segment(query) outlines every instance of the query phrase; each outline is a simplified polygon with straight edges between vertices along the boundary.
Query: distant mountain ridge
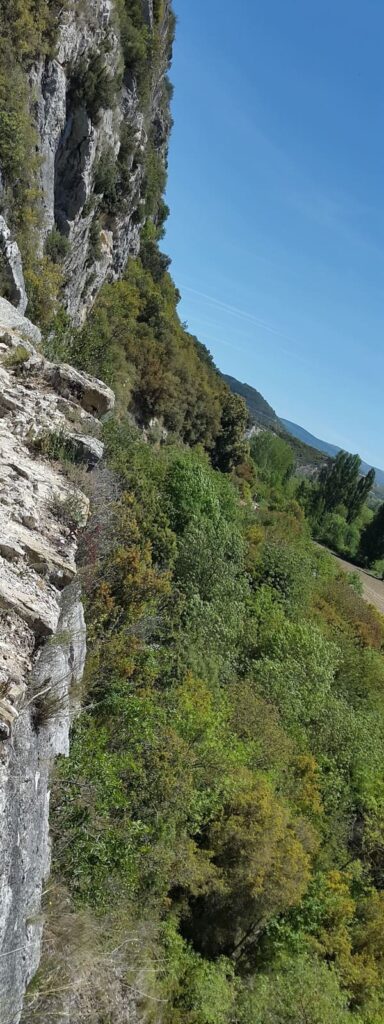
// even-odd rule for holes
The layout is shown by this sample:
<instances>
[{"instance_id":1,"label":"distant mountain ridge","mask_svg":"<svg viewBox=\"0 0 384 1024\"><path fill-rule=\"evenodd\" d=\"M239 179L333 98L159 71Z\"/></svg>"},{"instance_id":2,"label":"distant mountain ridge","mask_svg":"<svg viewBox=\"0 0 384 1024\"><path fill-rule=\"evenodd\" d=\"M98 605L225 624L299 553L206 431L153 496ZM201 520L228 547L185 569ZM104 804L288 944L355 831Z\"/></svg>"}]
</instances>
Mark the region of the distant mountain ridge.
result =
<instances>
[{"instance_id":1,"label":"distant mountain ridge","mask_svg":"<svg viewBox=\"0 0 384 1024\"><path fill-rule=\"evenodd\" d=\"M254 388L248 384L239 382L237 379L229 375L223 374L224 379L232 391L244 398L251 418L258 422L267 426L278 428L280 424L280 420L275 411L261 394Z\"/></svg>"},{"instance_id":2,"label":"distant mountain ridge","mask_svg":"<svg viewBox=\"0 0 384 1024\"><path fill-rule=\"evenodd\" d=\"M304 443L322 452L331 457L335 457L341 449L340 447L332 444L316 437L304 428L297 424L284 418L280 418L280 421L288 432ZM384 486L384 470L374 467L376 476L376 483L381 486ZM361 470L365 474L372 468L371 465L362 460Z\"/></svg>"},{"instance_id":3,"label":"distant mountain ridge","mask_svg":"<svg viewBox=\"0 0 384 1024\"><path fill-rule=\"evenodd\" d=\"M278 416L274 409L258 391L250 385L241 382L229 375L224 374L223 376L232 391L245 399L250 416L254 422L296 439L300 444L300 448L296 450L296 454L299 458L299 462L305 461L305 455L312 456L317 452L332 458L336 457L341 448L317 437L299 425L287 419ZM374 466L376 475L376 484L380 487L384 487L384 470ZM362 460L362 471L365 475L372 467Z\"/></svg>"},{"instance_id":4,"label":"distant mountain ridge","mask_svg":"<svg viewBox=\"0 0 384 1024\"><path fill-rule=\"evenodd\" d=\"M281 423L282 423L287 431L295 437L325 453L327 455L331 457L335 457L341 449L337 446L322 440L313 435L304 428L297 424L284 418L280 418Z\"/></svg>"},{"instance_id":5,"label":"distant mountain ridge","mask_svg":"<svg viewBox=\"0 0 384 1024\"><path fill-rule=\"evenodd\" d=\"M297 468L305 469L319 467L325 460L324 454L317 449L310 447L287 431L274 409L256 389L246 383L242 383L230 375L223 375L226 382L232 391L245 399L250 418L255 424L262 428L271 430L285 439L290 445L294 453Z\"/></svg>"}]
</instances>

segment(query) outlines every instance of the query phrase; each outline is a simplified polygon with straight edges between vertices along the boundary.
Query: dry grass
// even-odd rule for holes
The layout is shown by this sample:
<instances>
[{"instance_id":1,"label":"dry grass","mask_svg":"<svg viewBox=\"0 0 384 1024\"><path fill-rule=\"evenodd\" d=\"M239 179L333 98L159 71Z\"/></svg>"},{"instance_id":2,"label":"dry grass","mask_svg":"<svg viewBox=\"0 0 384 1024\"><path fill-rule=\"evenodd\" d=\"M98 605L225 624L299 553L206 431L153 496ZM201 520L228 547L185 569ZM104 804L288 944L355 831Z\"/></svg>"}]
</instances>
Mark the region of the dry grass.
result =
<instances>
[{"instance_id":1,"label":"dry grass","mask_svg":"<svg viewBox=\"0 0 384 1024\"><path fill-rule=\"evenodd\" d=\"M69 528L72 532L84 526L87 519L88 507L81 495L79 493L73 492L63 499L58 493L54 495L51 502L50 510L55 517L62 523Z\"/></svg>"},{"instance_id":2,"label":"dry grass","mask_svg":"<svg viewBox=\"0 0 384 1024\"><path fill-rule=\"evenodd\" d=\"M93 917L89 910L78 910L73 907L66 891L55 883L50 883L45 898L45 926L41 965L27 992L21 1024L49 1024L69 1022L73 1024L142 1024L156 1020L157 1024L162 1024L162 1000L156 997L156 964L144 929L136 930L126 918L123 907L118 920Z\"/></svg>"},{"instance_id":3,"label":"dry grass","mask_svg":"<svg viewBox=\"0 0 384 1024\"><path fill-rule=\"evenodd\" d=\"M7 353L2 362L4 366L9 369L16 368L22 365L29 359L30 355L29 351L21 343Z\"/></svg>"},{"instance_id":4,"label":"dry grass","mask_svg":"<svg viewBox=\"0 0 384 1024\"><path fill-rule=\"evenodd\" d=\"M53 722L61 719L64 714L68 713L69 707L69 696L67 692L61 693L51 687L47 687L39 692L32 698L31 715L34 727L37 730Z\"/></svg>"}]
</instances>

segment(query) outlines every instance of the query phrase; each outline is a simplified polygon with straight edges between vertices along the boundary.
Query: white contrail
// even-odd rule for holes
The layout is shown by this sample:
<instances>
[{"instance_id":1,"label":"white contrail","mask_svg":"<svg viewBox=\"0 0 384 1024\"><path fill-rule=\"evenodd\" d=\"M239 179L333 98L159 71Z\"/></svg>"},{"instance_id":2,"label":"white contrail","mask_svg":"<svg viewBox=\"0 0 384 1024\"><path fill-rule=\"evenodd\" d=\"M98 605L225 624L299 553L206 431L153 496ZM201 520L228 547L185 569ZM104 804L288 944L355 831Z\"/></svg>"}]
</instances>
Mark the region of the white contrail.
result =
<instances>
[{"instance_id":1,"label":"white contrail","mask_svg":"<svg viewBox=\"0 0 384 1024\"><path fill-rule=\"evenodd\" d=\"M184 285L182 289L207 300L223 310L248 321L269 332L290 341L294 340L271 324L258 318L252 314L237 307L233 306L205 293L191 287Z\"/></svg>"},{"instance_id":2,"label":"white contrail","mask_svg":"<svg viewBox=\"0 0 384 1024\"><path fill-rule=\"evenodd\" d=\"M216 298L198 290L182 284L180 289L205 299L218 308L255 326L288 342L294 347L287 348L280 345L278 347L279 351L287 355L298 362L311 368L317 365L316 360L307 358L295 350L297 344L293 338L273 325L258 318L252 314L224 302ZM208 339L208 343L215 343L213 339ZM239 351L238 345L234 347ZM219 344L225 344L221 340Z\"/></svg>"}]
</instances>

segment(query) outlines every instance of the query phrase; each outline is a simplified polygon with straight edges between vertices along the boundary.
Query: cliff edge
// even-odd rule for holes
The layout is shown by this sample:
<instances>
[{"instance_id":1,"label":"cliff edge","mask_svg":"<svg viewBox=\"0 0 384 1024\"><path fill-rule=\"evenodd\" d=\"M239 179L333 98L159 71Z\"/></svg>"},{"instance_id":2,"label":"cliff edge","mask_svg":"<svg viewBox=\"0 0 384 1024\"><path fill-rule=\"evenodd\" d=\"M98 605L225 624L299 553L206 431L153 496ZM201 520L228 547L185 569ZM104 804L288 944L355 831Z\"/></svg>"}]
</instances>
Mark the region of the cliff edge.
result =
<instances>
[{"instance_id":1,"label":"cliff edge","mask_svg":"<svg viewBox=\"0 0 384 1024\"><path fill-rule=\"evenodd\" d=\"M77 534L88 518L88 499L63 470L63 461L88 471L102 458L103 446L98 436L101 417L113 408L114 393L98 380L65 366L48 362L38 353L39 331L6 300L0 299L0 788L2 822L0 836L0 1017L2 1024L18 1024L25 990L38 965L42 930L41 898L50 863L49 830L49 776L55 757L68 754L70 724L86 654L86 633L76 566Z\"/></svg>"}]
</instances>

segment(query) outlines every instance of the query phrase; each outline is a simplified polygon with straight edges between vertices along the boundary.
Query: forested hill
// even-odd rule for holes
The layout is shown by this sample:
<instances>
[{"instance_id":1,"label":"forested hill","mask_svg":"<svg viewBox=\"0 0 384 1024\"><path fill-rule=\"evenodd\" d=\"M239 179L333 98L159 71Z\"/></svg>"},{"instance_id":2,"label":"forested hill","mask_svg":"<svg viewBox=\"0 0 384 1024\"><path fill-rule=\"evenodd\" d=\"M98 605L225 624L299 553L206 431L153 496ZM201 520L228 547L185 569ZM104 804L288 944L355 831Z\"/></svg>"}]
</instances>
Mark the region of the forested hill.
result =
<instances>
[{"instance_id":1,"label":"forested hill","mask_svg":"<svg viewBox=\"0 0 384 1024\"><path fill-rule=\"evenodd\" d=\"M8 674L2 681L14 736L0 752L10 765L11 795L28 774L50 821L53 859L51 879L28 901L31 863L38 855L25 810L18 822L8 799L1 838L12 821L0 917L1 962L0 1024L19 1024L12 988L29 980L21 1024L378 1024L384 1020L384 619L362 599L357 578L340 572L334 559L312 540L332 541L378 571L384 558L384 506L375 516L366 504L368 481L361 480L359 459L345 454L325 463L317 479L297 478L292 446L270 429L245 440L249 416L243 398L228 387L203 343L187 332L176 311L180 296L161 245L168 210L164 201L172 90L169 78L176 16L168 0L3 1L0 8L1 291L43 330L39 353L5 335L0 345L1 379L16 381L17 398L5 392L2 425L34 397L41 416L49 380L57 382L59 418L46 414L37 432L28 430L25 441L31 461L38 454L48 479L65 479L65 494L43 492L49 535L46 567L34 532L38 526L30 473L24 469L16 430L17 458L3 453L1 469L15 496L15 537L2 542L0 555L6 600L10 560L17 580L17 605L35 622L35 594L73 591L62 552L76 549L76 532L83 531L76 557L87 626L88 655L85 673L63 705L62 688L52 692L50 660L59 666L63 634L71 666L76 657L78 630L66 617L62 635L46 638L49 622L15 665L25 679L26 704L18 718L12 713ZM71 745L51 781L51 796L41 790L45 776L23 742L25 711L44 755L51 732L71 723ZM30 690L29 657L39 660L43 649L48 667L38 691ZM92 474L78 458L79 447L92 453L103 460ZM29 938L44 933L40 968ZM257 395L260 412L275 419L275 412ZM15 944L12 914L25 941ZM79 490L89 498L88 524L83 499L79 509ZM19 626L16 621L12 645L18 650ZM53 549L59 521L60 553ZM45 847L40 876L48 871Z\"/></svg>"},{"instance_id":2,"label":"forested hill","mask_svg":"<svg viewBox=\"0 0 384 1024\"><path fill-rule=\"evenodd\" d=\"M280 422L278 416L274 410L260 393L253 387L245 383L241 383L235 378L227 374L223 374L224 379L233 392L243 397L246 402L250 416L253 420L271 428L280 427Z\"/></svg>"},{"instance_id":3,"label":"forested hill","mask_svg":"<svg viewBox=\"0 0 384 1024\"><path fill-rule=\"evenodd\" d=\"M322 453L327 456L333 458L341 451L340 447L325 441L321 440L299 425L278 415L261 394L252 386L241 382L229 375L223 374L224 378L233 392L244 398L251 420L255 423L273 430L287 438L288 442L292 444L291 438L295 438L300 444L294 445L299 463L303 464L307 463L317 465L321 464L322 460L317 453ZM384 487L384 471L375 467L376 484L379 488ZM361 472L365 475L372 467L368 463L361 461Z\"/></svg>"},{"instance_id":4,"label":"forested hill","mask_svg":"<svg viewBox=\"0 0 384 1024\"><path fill-rule=\"evenodd\" d=\"M250 423L272 431L286 440L293 451L297 468L303 467L303 470L310 472L319 468L324 461L323 454L315 446L311 446L288 431L283 422L266 400L254 387L240 382L234 377L223 374L224 378L233 393L243 398L247 407Z\"/></svg>"},{"instance_id":5,"label":"forested hill","mask_svg":"<svg viewBox=\"0 0 384 1024\"><path fill-rule=\"evenodd\" d=\"M340 447L329 443L318 438L297 424L283 418L279 419L288 432L306 444L334 458L340 451ZM384 486L384 470L374 467L375 471L376 483L381 486ZM361 466L361 471L365 474L372 468L370 464L362 461Z\"/></svg>"}]
</instances>

